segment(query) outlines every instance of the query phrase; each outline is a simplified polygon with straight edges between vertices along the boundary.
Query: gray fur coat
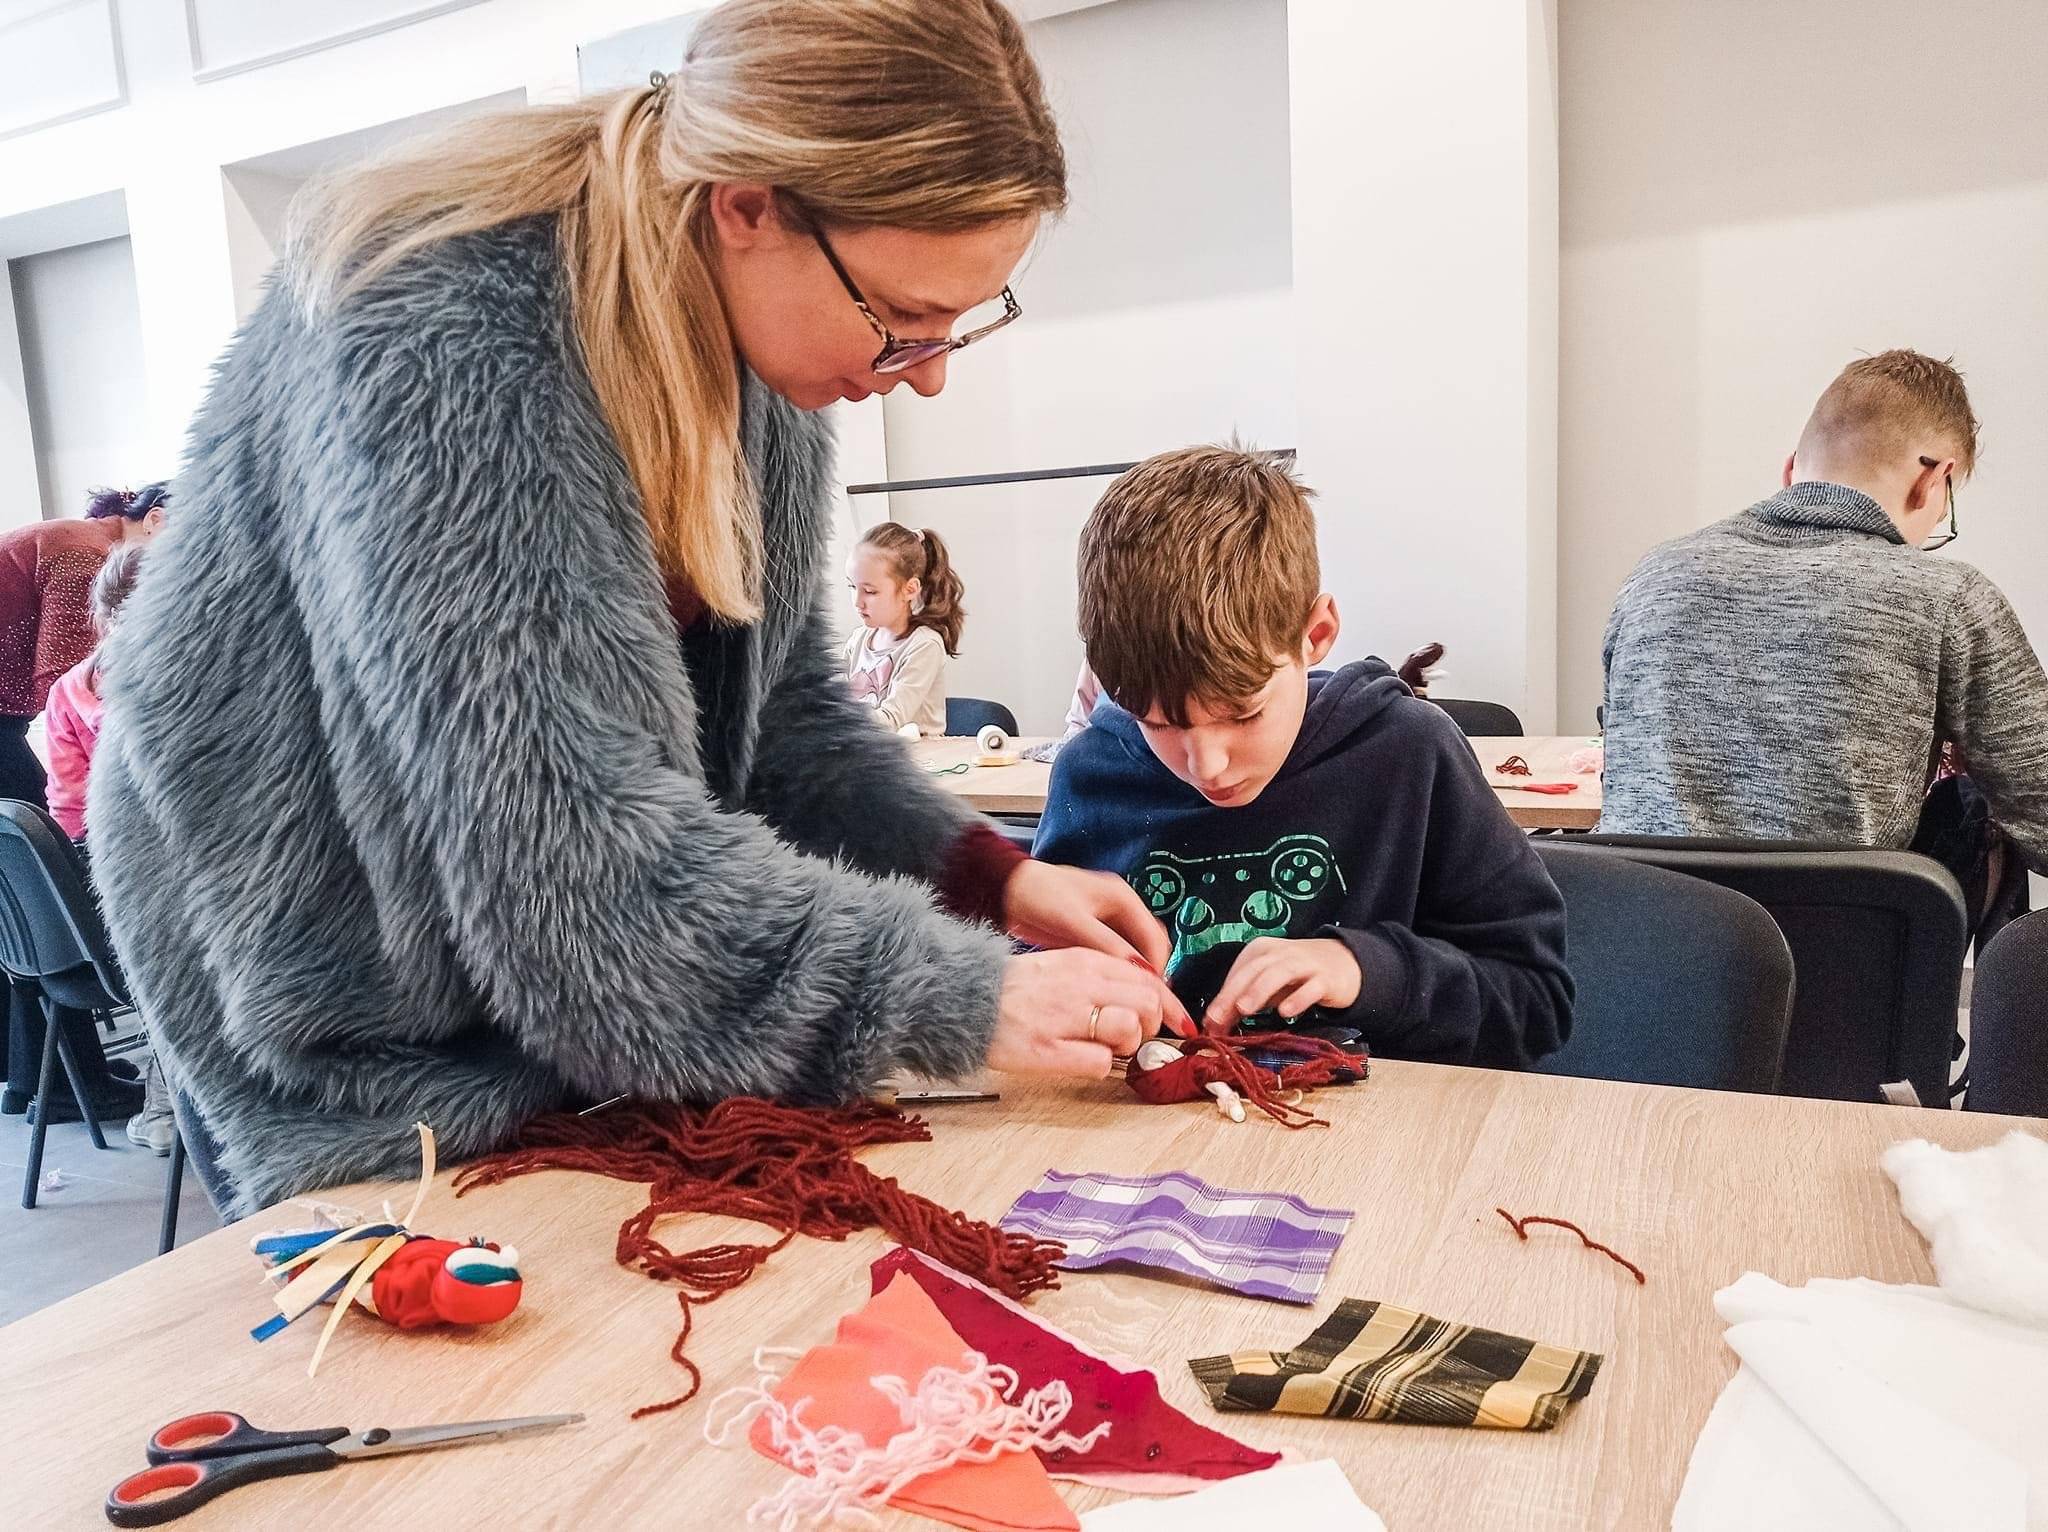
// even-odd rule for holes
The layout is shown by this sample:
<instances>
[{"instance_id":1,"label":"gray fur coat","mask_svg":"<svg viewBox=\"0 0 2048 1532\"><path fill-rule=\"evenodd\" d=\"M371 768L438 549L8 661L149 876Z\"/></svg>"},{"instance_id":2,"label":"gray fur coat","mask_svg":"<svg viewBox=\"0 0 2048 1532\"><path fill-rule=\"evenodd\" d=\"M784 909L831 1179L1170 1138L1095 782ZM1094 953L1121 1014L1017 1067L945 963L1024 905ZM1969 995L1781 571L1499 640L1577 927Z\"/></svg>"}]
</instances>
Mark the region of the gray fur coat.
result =
<instances>
[{"instance_id":1,"label":"gray fur coat","mask_svg":"<svg viewBox=\"0 0 2048 1532\"><path fill-rule=\"evenodd\" d=\"M768 616L754 627L717 630L687 670L633 486L579 361L549 220L463 237L414 258L312 326L275 290L228 352L195 424L177 510L109 647L105 725L89 789L95 868L114 938L150 1030L221 1146L240 1211L355 1177L411 1173L417 1120L430 1122L450 1158L492 1150L534 1113L625 1092L680 1100L751 1092L818 1101L858 1092L895 1067L945 1074L979 1065L993 1027L1005 943L935 911L930 887L967 818L850 699L826 642L819 571L831 493L827 428L748 381L744 443L764 508Z\"/></svg>"}]
</instances>

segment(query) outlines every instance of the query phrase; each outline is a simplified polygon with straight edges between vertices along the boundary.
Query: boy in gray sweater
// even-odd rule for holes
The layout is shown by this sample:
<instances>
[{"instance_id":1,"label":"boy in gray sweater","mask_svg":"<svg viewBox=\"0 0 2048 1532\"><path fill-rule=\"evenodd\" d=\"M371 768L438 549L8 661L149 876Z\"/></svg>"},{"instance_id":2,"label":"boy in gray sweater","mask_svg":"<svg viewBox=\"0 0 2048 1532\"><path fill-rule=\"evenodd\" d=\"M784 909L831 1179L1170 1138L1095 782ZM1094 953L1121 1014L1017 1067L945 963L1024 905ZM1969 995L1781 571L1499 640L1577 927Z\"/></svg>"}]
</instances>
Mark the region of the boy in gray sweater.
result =
<instances>
[{"instance_id":1,"label":"boy in gray sweater","mask_svg":"<svg viewBox=\"0 0 2048 1532\"><path fill-rule=\"evenodd\" d=\"M1990 814L2034 869L2048 874L2048 679L2007 599L1983 573L1955 559L1926 556L1955 536L1955 482L1974 468L1978 426L1955 368L1912 351L1894 350L1850 363L1820 398L1783 473L1783 491L1737 515L1652 550L1618 593L1604 641L1606 769L1603 832L1775 838L1900 847L1914 844L1930 780L1945 745L1954 747ZM1936 848L1968 888L1987 881L1975 848Z\"/></svg>"}]
</instances>

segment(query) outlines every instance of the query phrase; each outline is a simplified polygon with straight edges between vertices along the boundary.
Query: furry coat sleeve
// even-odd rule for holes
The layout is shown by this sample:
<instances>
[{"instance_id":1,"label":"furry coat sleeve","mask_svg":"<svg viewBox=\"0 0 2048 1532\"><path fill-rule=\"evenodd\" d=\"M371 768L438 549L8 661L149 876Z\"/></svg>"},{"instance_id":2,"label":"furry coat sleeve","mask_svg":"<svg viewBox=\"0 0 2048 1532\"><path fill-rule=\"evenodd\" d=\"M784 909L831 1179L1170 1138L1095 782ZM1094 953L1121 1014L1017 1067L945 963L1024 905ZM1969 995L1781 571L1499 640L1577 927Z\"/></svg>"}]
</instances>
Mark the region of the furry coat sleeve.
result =
<instances>
[{"instance_id":1,"label":"furry coat sleeve","mask_svg":"<svg viewBox=\"0 0 2048 1532\"><path fill-rule=\"evenodd\" d=\"M91 784L96 856L113 933L148 1020L217 1139L241 1209L352 1176L406 1172L411 1121L425 1117L456 1156L500 1145L532 1111L622 1092L689 1100L749 1092L818 1101L861 1091L887 1070L966 1071L986 1054L1006 945L934 911L928 884L968 820L843 696L815 619L828 468L820 426L750 390L746 449L762 495L771 615L752 628L719 630L685 667L632 485L575 354L547 224L470 235L417 258L311 326L275 293L229 355L198 423L175 522L111 647L104 763Z\"/></svg>"}]
</instances>

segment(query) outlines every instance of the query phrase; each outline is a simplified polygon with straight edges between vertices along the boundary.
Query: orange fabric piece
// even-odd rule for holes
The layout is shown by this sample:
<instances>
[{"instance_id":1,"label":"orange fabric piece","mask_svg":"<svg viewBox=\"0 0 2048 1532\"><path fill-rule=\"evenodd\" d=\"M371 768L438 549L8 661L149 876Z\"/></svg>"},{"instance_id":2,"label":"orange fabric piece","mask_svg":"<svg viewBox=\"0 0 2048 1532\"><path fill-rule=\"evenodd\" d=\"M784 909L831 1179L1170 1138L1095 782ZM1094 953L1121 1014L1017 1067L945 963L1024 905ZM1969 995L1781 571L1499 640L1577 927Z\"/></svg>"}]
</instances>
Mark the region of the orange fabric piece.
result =
<instances>
[{"instance_id":1,"label":"orange fabric piece","mask_svg":"<svg viewBox=\"0 0 2048 1532\"><path fill-rule=\"evenodd\" d=\"M861 1309L840 1319L835 1342L810 1350L773 1392L790 1409L807 1399L802 1418L812 1429L833 1425L857 1432L873 1445L884 1442L903 1430L899 1411L868 1382L874 1376L902 1377L912 1388L933 1366L961 1367L968 1349L915 1280L900 1273ZM897 1507L979 1532L1079 1531L1079 1520L1055 1491L1036 1454L1007 1453L987 1463L960 1463L917 1480L889 1503ZM765 1456L774 1457L766 1421L756 1419L749 1436L752 1445Z\"/></svg>"}]
</instances>

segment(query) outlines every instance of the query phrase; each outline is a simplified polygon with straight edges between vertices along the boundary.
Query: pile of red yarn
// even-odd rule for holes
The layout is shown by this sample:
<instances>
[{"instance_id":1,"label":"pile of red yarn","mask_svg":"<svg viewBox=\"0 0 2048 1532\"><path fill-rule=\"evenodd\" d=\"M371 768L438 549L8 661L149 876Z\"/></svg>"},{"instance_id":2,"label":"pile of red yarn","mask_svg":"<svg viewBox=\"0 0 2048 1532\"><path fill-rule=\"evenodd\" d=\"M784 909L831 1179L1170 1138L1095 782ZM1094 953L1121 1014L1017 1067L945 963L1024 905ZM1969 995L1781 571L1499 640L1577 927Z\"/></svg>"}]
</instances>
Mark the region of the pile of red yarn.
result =
<instances>
[{"instance_id":1,"label":"pile of red yarn","mask_svg":"<svg viewBox=\"0 0 2048 1532\"><path fill-rule=\"evenodd\" d=\"M683 1323L670 1354L690 1378L683 1395L633 1411L633 1419L684 1404L700 1391L701 1372L685 1354L695 1307L736 1288L798 1234L837 1241L863 1228L878 1227L893 1239L1016 1299L1058 1285L1054 1264L1064 1247L982 1223L911 1192L859 1164L854 1151L871 1145L931 1141L924 1121L871 1102L836 1108L802 1108L741 1096L707 1107L645 1102L626 1102L588 1116L565 1113L535 1119L522 1132L518 1147L465 1165L454 1180L456 1194L549 1168L581 1171L648 1185L648 1203L620 1226L615 1256L620 1264L677 1285ZM720 1243L677 1253L655 1236L655 1225L666 1216L687 1213L723 1214L762 1223L782 1233L770 1244Z\"/></svg>"}]
</instances>

